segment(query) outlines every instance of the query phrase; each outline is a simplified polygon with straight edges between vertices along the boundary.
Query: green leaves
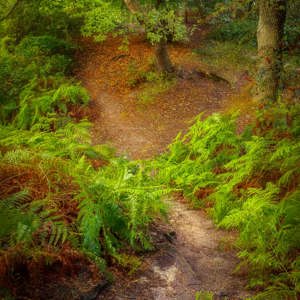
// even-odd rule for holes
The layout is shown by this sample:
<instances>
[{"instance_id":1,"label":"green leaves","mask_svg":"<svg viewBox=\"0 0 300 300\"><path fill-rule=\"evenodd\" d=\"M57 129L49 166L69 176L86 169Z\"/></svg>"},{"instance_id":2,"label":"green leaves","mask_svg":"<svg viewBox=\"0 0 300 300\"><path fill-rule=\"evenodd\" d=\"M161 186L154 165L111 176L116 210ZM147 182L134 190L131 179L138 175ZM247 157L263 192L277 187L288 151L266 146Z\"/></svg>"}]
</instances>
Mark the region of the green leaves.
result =
<instances>
[{"instance_id":1,"label":"green leaves","mask_svg":"<svg viewBox=\"0 0 300 300\"><path fill-rule=\"evenodd\" d=\"M46 241L49 245L58 246L58 244L63 244L66 240L69 234L66 225L60 221L58 216L54 217L52 211L46 208L48 203L45 201L38 201L38 200L27 203L24 201L31 201L27 191L22 191L0 201L0 216L1 218L0 243L2 250L4 250L9 247L13 247L16 245L21 245L24 249L24 251L33 247L41 246L42 243ZM49 231L44 231L43 227Z\"/></svg>"},{"instance_id":2,"label":"green leaves","mask_svg":"<svg viewBox=\"0 0 300 300\"><path fill-rule=\"evenodd\" d=\"M149 226L156 218L165 214L165 206L161 200L163 196L169 192L159 185L154 185L148 165L141 162L129 162L122 158L112 158L112 150L107 147L99 146L94 147L90 145L89 122L82 121L76 124L71 122L54 132L44 130L40 131L38 127L34 127L31 131L17 129L11 126L1 126L0 135L0 147L5 149L0 158L0 169L27 170L35 176L39 174L46 180L46 187L45 198L41 200L32 199L33 195L15 196L9 206L8 201L2 199L0 203L1 209L0 216L3 223L0 227L0 244L6 246L10 242L9 246L24 245L18 251L24 251L29 254L44 248L61 250L62 246L71 245L95 261L103 269L103 257L112 256L118 259L122 249L130 247L136 250L151 249L151 240L148 233ZM93 168L90 158L95 159L103 159L107 160L107 165L97 169ZM68 211L69 205L73 205L77 201L75 210ZM66 191L65 180L70 184L71 191ZM24 183L32 191L31 180Z\"/></svg>"},{"instance_id":3,"label":"green leaves","mask_svg":"<svg viewBox=\"0 0 300 300\"><path fill-rule=\"evenodd\" d=\"M109 33L126 33L132 26L132 21L144 27L147 37L152 44L156 44L162 41L182 41L187 39L187 31L182 18L175 14L175 8L171 5L166 5L155 8L155 4L148 3L145 5L141 5L141 9L130 16L128 16L128 11L124 10L124 7L118 3L103 1L98 1L95 6L88 10L82 9L83 13L84 23L82 30L83 35L88 36L93 36L96 41L104 41Z\"/></svg>"},{"instance_id":4,"label":"green leaves","mask_svg":"<svg viewBox=\"0 0 300 300\"><path fill-rule=\"evenodd\" d=\"M174 10L166 8L160 9L153 9L149 11L144 15L142 19L145 25L147 37L152 44L158 44L161 40L166 41L182 41L187 39L187 31L182 18L176 15Z\"/></svg>"},{"instance_id":5,"label":"green leaves","mask_svg":"<svg viewBox=\"0 0 300 300\"><path fill-rule=\"evenodd\" d=\"M111 255L115 255L122 244L127 243L134 248L139 249L147 249L151 248L151 244L147 232L148 225L152 222L154 218L160 215L164 212L164 206L161 200L162 194L168 193L159 186L151 186L151 180L140 166L118 159L105 168L98 172L91 172L84 177L77 175L77 179L82 191L78 196L80 203L80 211L78 219L83 240L83 246L85 250L97 255L103 254L103 251Z\"/></svg>"},{"instance_id":6,"label":"green leaves","mask_svg":"<svg viewBox=\"0 0 300 300\"><path fill-rule=\"evenodd\" d=\"M283 104L272 113L277 117L273 128L264 135L236 135L235 118L230 116L213 115L202 121L200 115L184 137L178 135L174 142L169 147L169 152L160 157L154 164L157 169L159 182L181 189L186 197L196 206L213 207L208 209L218 226L237 229L239 233L237 244L240 250L239 255L242 260L241 265L246 264L250 270L251 279L250 286L260 286L268 288L256 299L270 299L294 297L299 289L299 278L296 266L299 259L298 253L300 236L299 175L300 158L299 151L299 125L297 121L299 112L299 106L287 106ZM287 115L290 119L290 125L285 121Z\"/></svg>"},{"instance_id":7,"label":"green leaves","mask_svg":"<svg viewBox=\"0 0 300 300\"><path fill-rule=\"evenodd\" d=\"M84 88L72 80L65 78L64 73L69 69L71 59L67 56L71 53L74 47L68 43L54 37L47 35L42 36L28 36L19 43L14 50L8 49L7 43L7 39L4 39L2 53L0 57L0 84L1 108L0 123L13 122L19 128L28 129L35 125L41 121L45 123L47 117L49 127L57 125L52 123L54 115L66 116L68 108L72 105L87 105L89 101L89 96Z\"/></svg>"},{"instance_id":8,"label":"green leaves","mask_svg":"<svg viewBox=\"0 0 300 300\"><path fill-rule=\"evenodd\" d=\"M113 32L117 28L121 29L121 25L123 25L126 18L124 13L121 8L117 5L112 5L114 4L108 2L102 1L101 4L89 11L84 15L84 24L82 28L82 32L84 36L94 36L95 40L100 42L104 41L109 33Z\"/></svg>"}]
</instances>

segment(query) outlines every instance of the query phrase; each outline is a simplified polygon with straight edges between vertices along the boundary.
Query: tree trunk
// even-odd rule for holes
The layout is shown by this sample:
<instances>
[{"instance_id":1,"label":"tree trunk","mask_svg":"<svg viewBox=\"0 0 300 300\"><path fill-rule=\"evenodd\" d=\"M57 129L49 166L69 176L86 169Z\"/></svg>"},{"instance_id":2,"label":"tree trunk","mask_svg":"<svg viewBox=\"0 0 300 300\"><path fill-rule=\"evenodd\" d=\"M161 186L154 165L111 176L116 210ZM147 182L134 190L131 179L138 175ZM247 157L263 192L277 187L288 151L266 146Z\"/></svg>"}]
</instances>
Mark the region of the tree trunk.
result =
<instances>
[{"instance_id":1,"label":"tree trunk","mask_svg":"<svg viewBox=\"0 0 300 300\"><path fill-rule=\"evenodd\" d=\"M171 62L168 52L167 48L167 44L165 41L161 40L156 46L155 49L155 53L158 66L159 70L160 71L164 73L172 73L174 70L174 68Z\"/></svg>"},{"instance_id":2,"label":"tree trunk","mask_svg":"<svg viewBox=\"0 0 300 300\"><path fill-rule=\"evenodd\" d=\"M284 26L286 14L286 0L259 0L259 19L257 32L258 50L259 63L258 78L259 99L264 105L277 100L282 64L282 56L283 40Z\"/></svg>"},{"instance_id":3,"label":"tree trunk","mask_svg":"<svg viewBox=\"0 0 300 300\"><path fill-rule=\"evenodd\" d=\"M162 39L161 40L160 42L156 44L155 49L155 54L159 71L166 73L172 73L174 70L173 66L170 59L167 48L167 42ZM124 2L128 9L132 14L136 14L138 13L145 14L142 9L137 0L124 0ZM160 5L164 4L165 0L157 0L156 3L156 8L158 9Z\"/></svg>"},{"instance_id":4,"label":"tree trunk","mask_svg":"<svg viewBox=\"0 0 300 300\"><path fill-rule=\"evenodd\" d=\"M134 14L138 13L140 10L139 4L134 0L124 0L124 2L130 12Z\"/></svg>"},{"instance_id":5,"label":"tree trunk","mask_svg":"<svg viewBox=\"0 0 300 300\"><path fill-rule=\"evenodd\" d=\"M167 74L170 73L172 73L174 70L168 51L167 46L167 41L164 41L163 37L157 45L156 43L155 50L155 54L159 71ZM165 4L165 0L157 0L156 3L156 9L158 9L161 7L160 6Z\"/></svg>"}]
</instances>

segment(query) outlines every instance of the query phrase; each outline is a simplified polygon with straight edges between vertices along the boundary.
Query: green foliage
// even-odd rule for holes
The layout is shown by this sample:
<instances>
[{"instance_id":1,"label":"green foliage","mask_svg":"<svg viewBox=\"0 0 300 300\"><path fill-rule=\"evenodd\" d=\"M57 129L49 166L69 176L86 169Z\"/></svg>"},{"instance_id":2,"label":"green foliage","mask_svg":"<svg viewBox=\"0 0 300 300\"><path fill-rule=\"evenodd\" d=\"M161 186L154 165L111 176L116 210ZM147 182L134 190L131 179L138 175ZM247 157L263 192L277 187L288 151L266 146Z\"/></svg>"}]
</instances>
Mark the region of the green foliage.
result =
<instances>
[{"instance_id":1,"label":"green foliage","mask_svg":"<svg viewBox=\"0 0 300 300\"><path fill-rule=\"evenodd\" d=\"M237 44L236 42L226 41L222 42L220 41L208 40L200 48L194 50L199 56L200 61L206 64L208 69L214 70L218 73L222 74L230 82L234 83L239 78L236 78L238 72L245 72L245 70L251 74L251 75L255 73L256 67L256 48L248 44Z\"/></svg>"},{"instance_id":2,"label":"green foliage","mask_svg":"<svg viewBox=\"0 0 300 300\"><path fill-rule=\"evenodd\" d=\"M218 178L214 172L220 168L225 163L236 157L239 150L239 144L240 138L235 135L235 124L234 119L218 115L214 115L203 122L200 116L196 118L194 125L190 127L189 132L183 137L179 134L169 149L169 153L161 157L158 162L165 164L158 176L162 179L175 184L178 187L182 188L185 195L197 202L196 192L202 188L214 188L219 182Z\"/></svg>"},{"instance_id":3,"label":"green foliage","mask_svg":"<svg viewBox=\"0 0 300 300\"><path fill-rule=\"evenodd\" d=\"M154 217L163 213L164 207L160 200L161 196L165 193L160 186L154 186L150 184L150 178L146 175L141 166L119 159L113 162L106 168L97 173L92 176L91 172L86 172L84 177L80 176L78 183L82 190L79 196L82 200L80 204L80 212L79 217L81 230L83 233L83 246L87 251L99 256L101 252L101 246L111 254L115 254L117 248L121 247L120 240L128 241L131 246L136 249L150 249L151 245L146 230L148 224L152 221ZM99 235L102 236L102 245L99 241Z\"/></svg>"},{"instance_id":4,"label":"green foliage","mask_svg":"<svg viewBox=\"0 0 300 300\"><path fill-rule=\"evenodd\" d=\"M282 103L269 110L268 115L272 117L268 124L268 130L252 136L247 130L243 135L236 135L235 117L214 115L203 121L198 117L186 136L179 135L170 146L168 153L158 158L154 165L157 169L159 183L166 183L173 187L182 191L186 197L196 205L207 207L218 226L238 229L239 233L237 244L240 250L239 255L242 260L241 266L245 264L250 268L250 286L259 286L266 288L264 292L258 295L256 299L279 299L288 298L295 299L299 292L299 255L300 225L299 218L300 210L299 199L300 195L299 184L300 145L299 140L299 116L300 108L298 104L288 107Z\"/></svg>"},{"instance_id":5,"label":"green foliage","mask_svg":"<svg viewBox=\"0 0 300 300\"><path fill-rule=\"evenodd\" d=\"M37 243L46 243L50 245L56 246L65 242L67 238L68 234L67 228L63 222L59 221L59 216L54 216L52 210L45 208L47 204L46 201L36 200L28 203L28 196L26 192L19 192L5 199L1 199L0 204L1 211L0 215L1 217L0 244L2 251L3 251L21 244L24 249L27 249L31 247L37 247ZM45 230L46 227L51 233L46 234ZM44 231L40 229L44 226Z\"/></svg>"},{"instance_id":6,"label":"green foliage","mask_svg":"<svg viewBox=\"0 0 300 300\"><path fill-rule=\"evenodd\" d=\"M285 38L287 46L292 50L294 50L294 48L298 48L298 52L299 52L299 48L300 28L299 12L300 6L299 1L288 1L287 4L288 6L287 11L287 15L285 27Z\"/></svg>"},{"instance_id":7,"label":"green foliage","mask_svg":"<svg viewBox=\"0 0 300 300\"><path fill-rule=\"evenodd\" d=\"M82 32L84 36L89 36L93 35L96 41L101 42L105 40L108 34L114 31L118 28L120 29L126 19L126 16L120 7L108 2L102 2L99 6L93 9L85 14L85 20L84 24L82 28Z\"/></svg>"},{"instance_id":8,"label":"green foliage","mask_svg":"<svg viewBox=\"0 0 300 300\"><path fill-rule=\"evenodd\" d=\"M64 248L69 247L91 259L102 269L107 256L112 258L126 268L137 269L139 261L121 251L132 248L136 250L151 249L151 241L148 231L149 224L156 218L165 213L165 207L160 198L167 192L160 186L154 185L142 162L131 163L122 158L113 158L113 150L103 145L91 146L90 125L85 119L74 123L69 115L70 108L89 104L89 97L85 89L72 79L67 77L71 70L71 56L75 49L74 45L60 38L52 31L53 27L42 22L40 30L31 30L29 25L19 33L15 32L27 18L37 22L43 16L48 16L50 23L59 16L69 15L73 18L85 18L87 32L96 26L99 35L105 35L120 24L116 17L122 18L120 7L104 1L52 2L40 1L33 3L23 0L15 9L6 21L0 25L1 29L5 28L9 36L1 39L0 58L0 174L8 174L8 178L0 178L3 189L1 193L0 268L2 277L8 276L18 261L17 256L27 263L31 260L43 263L58 255ZM15 16L21 14L20 9L25 14L24 20L16 20ZM70 21L68 18L63 27L66 31ZM98 26L103 20L106 24Z\"/></svg>"},{"instance_id":9,"label":"green foliage","mask_svg":"<svg viewBox=\"0 0 300 300\"><path fill-rule=\"evenodd\" d=\"M147 37L152 44L156 44L163 40L164 41L180 41L187 40L187 31L185 26L183 22L183 18L179 17L175 14L175 11L167 7L159 9L152 9L147 12L147 14L142 17L143 22L145 26Z\"/></svg>"},{"instance_id":10,"label":"green foliage","mask_svg":"<svg viewBox=\"0 0 300 300\"><path fill-rule=\"evenodd\" d=\"M299 186L300 142L299 105L278 105L270 111L270 120L263 115L259 120L265 127L255 129L257 134L236 135L236 117L215 115L204 120L199 116L184 137L180 133L169 148L169 152L151 162L132 162L113 156L113 150L103 145L91 146L90 125L85 119L74 123L69 115L74 105L86 106L90 98L83 87L70 77L72 69L72 55L76 47L70 42L72 34L81 32L87 36L93 35L102 42L109 33L127 33L134 23L143 26L151 43L186 40L187 30L177 12L184 1L166 1L158 7L154 1L139 1L143 10L130 17L122 1L89 0L71 1L53 1L1 1L0 49L0 275L4 277L13 270L19 256L28 263L50 260L67 246L81 253L102 267L108 257L126 268L136 270L141 263L127 252L152 249L149 226L157 217L165 216L166 209L161 197L173 190L180 190L194 205L206 207L219 226L237 229L240 234L237 242L242 262L250 268L250 285L264 288L256 299L273 299L296 298L299 294L300 263L299 256L300 224ZM245 20L240 18L254 1L237 2L235 19L226 11L222 16L221 25L209 35L217 41L201 52L208 60L222 67L221 58L243 66L253 64L253 54L255 17ZM154 72L145 72L137 78L154 84L139 97L146 102L167 89L172 82L166 82ZM286 43L292 49L297 46L299 30L297 15L290 9L286 29ZM224 11L223 1L185 1L190 8L196 6L206 14L219 2L219 9ZM297 55L284 66L288 73L293 71L298 61ZM196 297L212 298L209 293L197 293ZM292 3L295 11L298 6Z\"/></svg>"},{"instance_id":11,"label":"green foliage","mask_svg":"<svg viewBox=\"0 0 300 300\"><path fill-rule=\"evenodd\" d=\"M41 118L54 114L67 115L67 109L72 105L78 104L85 105L89 102L89 97L86 91L74 81L66 78L64 74L68 72L70 68L71 60L68 56L72 53L74 46L51 36L46 35L44 36L28 36L21 41L16 47L12 39L6 38L2 40L0 60L0 103L1 111L0 122L5 123L13 121L20 128L29 128L38 122Z\"/></svg>"},{"instance_id":12,"label":"green foliage","mask_svg":"<svg viewBox=\"0 0 300 300\"><path fill-rule=\"evenodd\" d=\"M31 170L32 176L48 179L41 188L45 190L43 199L35 199L33 193L36 189L32 184L33 179L26 181L27 194L17 194L1 200L1 221L3 221L0 232L1 238L2 255L6 255L6 251L12 251L16 248L5 249L4 245L8 244L15 247L20 243L24 244L24 252L33 254L36 247L46 247L50 246L60 248L68 241L77 249L96 262L99 266L103 267L103 258L113 256L123 264L127 264L121 257L120 251L129 246L136 250L151 249L151 240L148 234L148 226L157 217L165 214L165 207L160 198L167 192L160 185L154 185L146 167L140 162L129 162L121 158L113 158L109 156L110 152L99 146L90 146L89 123L83 121L76 124L69 122L54 132L43 127L41 132L38 124L30 130L22 130L9 126L2 126L0 132L0 146L2 150L0 162L0 169L4 171L14 169L12 177L18 177L18 170ZM107 165L99 169L95 169L91 162L95 159L110 161ZM71 212L60 207L66 201L76 206L76 216ZM17 185L9 188L17 189ZM21 251L18 246L16 251Z\"/></svg>"},{"instance_id":13,"label":"green foliage","mask_svg":"<svg viewBox=\"0 0 300 300\"><path fill-rule=\"evenodd\" d=\"M195 299L196 300L213 300L214 295L212 295L214 294L210 292L206 292L200 291L202 292L196 292Z\"/></svg>"},{"instance_id":14,"label":"green foliage","mask_svg":"<svg viewBox=\"0 0 300 300\"><path fill-rule=\"evenodd\" d=\"M82 19L76 15L74 16L71 12L79 3L83 4L88 2L87 0L83 1L71 1L63 0L65 1L56 0L51 1L43 0L38 1L24 0L10 0L6 1L0 0L0 18L3 17L3 19L0 23L0 37L7 35L9 35L15 38L19 41L28 35L40 36L46 33L52 36L66 40L70 40L71 36L80 33L80 28L82 25ZM2 6L5 6L2 11Z\"/></svg>"},{"instance_id":15,"label":"green foliage","mask_svg":"<svg viewBox=\"0 0 300 300\"><path fill-rule=\"evenodd\" d=\"M142 105L146 105L155 101L158 95L167 92L176 82L175 78L171 80L159 75L153 76L153 73L149 73L147 74L146 75L146 80L149 82L144 85L143 89L139 92L138 97L138 103Z\"/></svg>"},{"instance_id":16,"label":"green foliage","mask_svg":"<svg viewBox=\"0 0 300 300\"><path fill-rule=\"evenodd\" d=\"M253 46L256 46L256 31L257 21L249 19L244 19L240 20L229 20L231 21L220 25L212 31L209 35L209 37L217 41L225 42L226 41L234 41L239 44L244 43L249 43Z\"/></svg>"},{"instance_id":17,"label":"green foliage","mask_svg":"<svg viewBox=\"0 0 300 300\"><path fill-rule=\"evenodd\" d=\"M25 147L30 149L33 151L40 151L42 156L49 157L73 158L79 159L82 155L87 154L94 158L102 157L101 154L97 155L97 151L93 149L90 143L90 136L88 132L90 125L87 121L82 121L82 122L75 124L69 121L64 127L60 128L54 132L43 127L43 124L38 124L31 129L33 130L21 130L17 129L12 126L1 126L0 137L1 145L7 147L16 147L16 149ZM42 126L42 131L40 131L40 126ZM35 157L28 155L32 159Z\"/></svg>"},{"instance_id":18,"label":"green foliage","mask_svg":"<svg viewBox=\"0 0 300 300\"><path fill-rule=\"evenodd\" d=\"M187 31L182 18L176 15L176 8L178 8L178 3L175 1L169 1L165 5L161 5L158 7L150 1L145 2L141 1L140 10L130 15L118 1L98 1L90 10L83 13L84 23L82 29L82 33L86 36L93 36L96 41L104 41L109 33L119 34L123 34L133 30L134 26L139 25L145 29L146 35L149 41L153 44L159 43L161 40L166 41L182 41L187 39Z\"/></svg>"},{"instance_id":19,"label":"green foliage","mask_svg":"<svg viewBox=\"0 0 300 300\"><path fill-rule=\"evenodd\" d=\"M38 81L33 81L27 86L26 86L20 95L20 108L18 113L15 118L14 122L18 128L29 128L40 121L44 117L52 116L58 113L66 115L68 110L68 106L78 104L87 105L89 101L89 96L84 88L77 84L65 83L60 84L57 89L47 90L44 92L38 85Z\"/></svg>"}]
</instances>

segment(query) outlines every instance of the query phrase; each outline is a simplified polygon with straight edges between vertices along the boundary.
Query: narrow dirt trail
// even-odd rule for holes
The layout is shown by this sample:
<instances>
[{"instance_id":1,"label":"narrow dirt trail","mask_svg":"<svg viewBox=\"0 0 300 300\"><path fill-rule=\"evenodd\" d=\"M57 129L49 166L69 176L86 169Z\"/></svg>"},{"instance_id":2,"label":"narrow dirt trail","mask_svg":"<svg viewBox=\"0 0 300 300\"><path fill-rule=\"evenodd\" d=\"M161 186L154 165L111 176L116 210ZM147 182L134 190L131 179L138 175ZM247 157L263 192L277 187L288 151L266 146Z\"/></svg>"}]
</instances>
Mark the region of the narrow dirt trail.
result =
<instances>
[{"instance_id":1,"label":"narrow dirt trail","mask_svg":"<svg viewBox=\"0 0 300 300\"><path fill-rule=\"evenodd\" d=\"M233 271L238 263L235 253L230 246L233 236L223 230L217 230L212 222L203 212L190 209L184 203L172 201L169 225L161 225L152 232L158 252L145 255L143 265L140 271L132 277L120 276L112 287L103 293L98 299L113 299L118 300L125 299L148 300L195 300L196 292L211 292L214 300L221 299L244 299L251 294L245 289L247 279L240 275L234 275Z\"/></svg>"},{"instance_id":2,"label":"narrow dirt trail","mask_svg":"<svg viewBox=\"0 0 300 300\"><path fill-rule=\"evenodd\" d=\"M161 153L179 132L188 128L192 119L200 113L208 115L214 112L221 111L227 106L227 100L234 93L232 88L224 82L218 82L192 74L193 69L202 66L188 47L180 46L174 46L170 47L171 56L176 65L184 69L186 74L185 78L179 78L165 91L160 92L155 98L145 104L140 99L144 90L155 89L155 83L139 83L131 88L129 82L142 80L140 77L151 68L153 56L152 49L141 37L133 37L130 43L128 51L120 50L121 40L117 38L108 40L102 44L95 44L87 41L82 52L78 56L79 65L77 74L79 78L90 93L92 100L92 108L94 115L92 135L94 143L110 143L117 149L119 154L125 154L134 159L150 158L157 154Z\"/></svg>"},{"instance_id":3,"label":"narrow dirt trail","mask_svg":"<svg viewBox=\"0 0 300 300\"><path fill-rule=\"evenodd\" d=\"M140 72L147 70L153 53L148 44L139 37L133 37L127 51L119 50L120 38L110 39L99 46L87 41L78 57L78 76L92 96L92 111L93 125L92 134L94 143L110 143L121 153L135 159L149 158L161 153L178 133L187 129L192 119L201 112L208 115L214 112L225 110L231 97L235 92L228 84L194 76L192 70L201 66L188 47L176 45L170 48L172 60L183 68L188 76L179 79L166 90L158 94L155 101L145 104L139 103L139 94L147 87L143 83L133 88L127 83ZM173 299L194 300L196 291L210 291L214 293L214 299L244 299L247 295L245 278L232 274L238 262L233 249L226 250L233 236L227 232L217 230L210 219L202 212L193 210L179 201L171 201L169 225L159 225L153 231L153 237L158 250L153 253L145 254L143 266L135 275L130 276L119 274L115 283L97 299L139 299L144 300L159 299L164 300ZM134 65L134 71L130 70L129 65Z\"/></svg>"}]
</instances>

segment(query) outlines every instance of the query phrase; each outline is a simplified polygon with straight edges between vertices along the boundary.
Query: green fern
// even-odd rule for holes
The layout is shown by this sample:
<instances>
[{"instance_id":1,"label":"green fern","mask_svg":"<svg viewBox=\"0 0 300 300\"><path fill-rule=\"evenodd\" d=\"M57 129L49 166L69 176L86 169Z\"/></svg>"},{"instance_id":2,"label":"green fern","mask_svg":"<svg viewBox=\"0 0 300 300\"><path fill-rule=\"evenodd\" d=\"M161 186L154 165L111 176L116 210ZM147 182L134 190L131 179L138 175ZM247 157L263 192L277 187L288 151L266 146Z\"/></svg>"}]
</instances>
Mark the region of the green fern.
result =
<instances>
[{"instance_id":1,"label":"green fern","mask_svg":"<svg viewBox=\"0 0 300 300\"><path fill-rule=\"evenodd\" d=\"M158 182L168 185L174 189L180 189L187 198L194 204L202 206L208 203L213 206L209 210L218 226L237 229L239 233L237 244L240 250L241 265L246 264L250 269L250 286L260 286L266 288L256 299L295 299L299 293L299 246L300 218L299 193L300 147L299 140L300 132L299 115L300 107L296 104L290 107L280 104L270 110L276 121L271 129L258 135L249 134L249 130L241 135L236 135L235 124L235 117L229 117L214 115L201 122L201 115L195 121L188 133L184 136L179 135L169 147L169 152L158 158L153 164ZM286 123L287 114L292 121Z\"/></svg>"},{"instance_id":2,"label":"green fern","mask_svg":"<svg viewBox=\"0 0 300 300\"><path fill-rule=\"evenodd\" d=\"M28 192L24 191L12 195L5 199L1 199L0 204L0 213L1 221L0 240L1 248L13 247L18 244L20 244L25 248L35 247L45 239L48 244L55 246L59 243L63 244L66 240L68 236L68 230L64 223L58 221L59 217L57 216L52 216L53 212L49 209L45 209L47 202L45 201L36 201L28 202ZM46 234L41 230L47 223L47 229L50 229L50 235ZM38 241L35 233L39 232L39 236Z\"/></svg>"}]
</instances>

